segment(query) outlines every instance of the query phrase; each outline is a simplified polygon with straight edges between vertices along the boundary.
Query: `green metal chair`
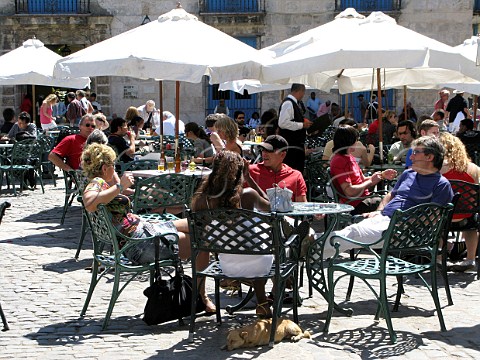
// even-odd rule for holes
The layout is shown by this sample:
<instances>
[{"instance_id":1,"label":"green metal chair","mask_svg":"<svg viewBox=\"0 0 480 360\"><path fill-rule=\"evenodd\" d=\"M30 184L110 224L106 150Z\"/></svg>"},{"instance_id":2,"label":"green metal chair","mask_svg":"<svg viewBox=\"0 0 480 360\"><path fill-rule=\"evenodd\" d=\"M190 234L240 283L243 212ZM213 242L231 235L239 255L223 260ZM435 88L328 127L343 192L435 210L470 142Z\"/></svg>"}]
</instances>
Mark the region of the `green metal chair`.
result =
<instances>
[{"instance_id":1,"label":"green metal chair","mask_svg":"<svg viewBox=\"0 0 480 360\"><path fill-rule=\"evenodd\" d=\"M167 220L178 220L177 216L167 213L165 209L178 206L186 209L192 197L192 182L193 177L187 175L174 173L170 174L167 173L137 181L135 185L135 191L133 201L132 212L140 214L146 218L162 219ZM154 212L160 209L163 209L162 213Z\"/></svg>"},{"instance_id":2,"label":"green metal chair","mask_svg":"<svg viewBox=\"0 0 480 360\"><path fill-rule=\"evenodd\" d=\"M113 226L110 214L104 205L100 205L97 211L93 212L86 212L86 216L89 222L92 233L94 252L91 281L87 296L81 314L81 318L85 315L95 288L99 281L108 273L112 271L114 276L113 283L113 288L107 312L102 327L103 331L107 328L114 306L118 298L127 285L139 275L148 272L150 273L150 284L153 284L154 276L154 263L142 265L135 265L124 256L125 252L133 246L140 242L153 240L155 236L143 238L134 238L128 237L122 234ZM171 266L175 266L177 259L163 260L159 262L159 267ZM113 250L112 254L104 252L105 245ZM178 235L174 233L163 234L164 235L173 236L178 243ZM99 273L99 266L105 267L103 271ZM120 287L120 280L126 280L125 283ZM171 242L173 254L175 242ZM124 243L121 248L119 241Z\"/></svg>"},{"instance_id":3,"label":"green metal chair","mask_svg":"<svg viewBox=\"0 0 480 360\"><path fill-rule=\"evenodd\" d=\"M56 187L55 170L55 165L48 160L48 155L55 146L55 139L51 136L42 134L37 138L42 147L42 151L41 164L43 173L48 173L51 177L53 181L54 187Z\"/></svg>"},{"instance_id":4,"label":"green metal chair","mask_svg":"<svg viewBox=\"0 0 480 360\"><path fill-rule=\"evenodd\" d=\"M0 303L0 317L2 321L3 325L3 331L5 331L9 330L9 326L2 308ZM2 220L5 213L5 210L11 206L12 205L8 202L2 202L4 203L0 204L0 224Z\"/></svg>"},{"instance_id":5,"label":"green metal chair","mask_svg":"<svg viewBox=\"0 0 480 360\"><path fill-rule=\"evenodd\" d=\"M387 276L400 276L417 274L426 286L434 300L442 332L446 330L438 296L436 268L436 257L440 238L444 231L449 215L453 209L453 205L442 206L432 203L428 203L415 206L405 211L399 210L395 211L388 228L377 242L371 244L367 244L340 236L333 236L330 240L336 249L336 254L330 261L328 268L328 278L329 304L327 318L325 323L324 332L328 332L330 323L334 308L334 295L335 287L339 280L347 275L358 277L368 286L378 300L378 304L375 319L378 320L381 311L386 320L391 342L396 343L396 335L393 328L387 301ZM335 242L338 238L352 243L356 247L361 247L370 253L371 257L338 263L334 263L339 254L339 244ZM415 264L401 258L401 254L405 252L413 252L417 250L430 253L429 260L422 264ZM380 289L378 294L367 280L378 280L380 284ZM429 270L431 279L431 288L421 274ZM382 245L383 241L383 247L381 253L377 253L374 249ZM337 277L334 282L334 272L343 272Z\"/></svg>"},{"instance_id":6,"label":"green metal chair","mask_svg":"<svg viewBox=\"0 0 480 360\"><path fill-rule=\"evenodd\" d=\"M273 308L272 330L276 328L277 319L281 313L283 298L287 279L291 277L293 284L293 313L294 321L298 323L298 258L299 246L298 235L294 235L287 240L283 238L280 221L283 217L274 213L270 214L260 214L249 210L220 208L222 209L205 210L194 212L188 211L187 215L190 228L192 269L193 284L196 284L197 278L212 277L215 281L215 300L217 311L216 315L217 323L221 324L220 307L220 295L219 284L221 279L233 279L243 281L250 281L260 279L272 279L276 293ZM263 255L274 255L273 264L268 274L254 278L236 277L229 277L224 274L218 261L212 261L204 271L196 271L196 256L203 251L220 254ZM195 326L195 311L192 312L189 335L189 340L193 341ZM275 331L271 331L269 345L273 347ZM194 286L192 299L197 299L197 287ZM251 297L248 294L242 303L246 304ZM286 253L287 247L292 250L289 257ZM197 305L192 301L192 311Z\"/></svg>"},{"instance_id":7,"label":"green metal chair","mask_svg":"<svg viewBox=\"0 0 480 360\"><path fill-rule=\"evenodd\" d=\"M330 181L329 170L328 172L330 161L326 160L317 159L312 161L307 161L305 168L307 180L308 187L307 196L308 201L325 202L336 202L331 191L328 191Z\"/></svg>"},{"instance_id":8,"label":"green metal chair","mask_svg":"<svg viewBox=\"0 0 480 360\"><path fill-rule=\"evenodd\" d=\"M7 182L10 181L12 185L15 197L17 193L14 182L15 177L19 179L20 191L22 191L24 184L24 176L27 171L32 170L34 173L35 178L39 180L41 185L42 191L44 193L43 181L41 175L41 171L40 162L42 150L41 144L36 140L32 140L28 139L15 143L12 150L10 163L0 165L0 189L3 184L3 179L4 173L7 177Z\"/></svg>"},{"instance_id":9,"label":"green metal chair","mask_svg":"<svg viewBox=\"0 0 480 360\"><path fill-rule=\"evenodd\" d=\"M65 217L69 207L72 205L73 201L78 195L78 190L77 185L75 179L75 170L66 171L62 169L63 173L64 183L65 187L64 204L62 215L60 223L62 226L64 223Z\"/></svg>"},{"instance_id":10,"label":"green metal chair","mask_svg":"<svg viewBox=\"0 0 480 360\"><path fill-rule=\"evenodd\" d=\"M77 261L86 235L90 229L88 221L86 214L86 211L83 205L83 194L85 187L88 183L88 178L84 175L82 170L73 170L69 172L75 184L75 187L78 189L77 200L82 206L82 223L80 237L77 247L76 253L74 257Z\"/></svg>"},{"instance_id":11,"label":"green metal chair","mask_svg":"<svg viewBox=\"0 0 480 360\"><path fill-rule=\"evenodd\" d=\"M158 162L157 160L149 159L140 159L131 162L125 163L120 163L120 177L125 171L144 170L156 170L158 167Z\"/></svg>"}]
</instances>

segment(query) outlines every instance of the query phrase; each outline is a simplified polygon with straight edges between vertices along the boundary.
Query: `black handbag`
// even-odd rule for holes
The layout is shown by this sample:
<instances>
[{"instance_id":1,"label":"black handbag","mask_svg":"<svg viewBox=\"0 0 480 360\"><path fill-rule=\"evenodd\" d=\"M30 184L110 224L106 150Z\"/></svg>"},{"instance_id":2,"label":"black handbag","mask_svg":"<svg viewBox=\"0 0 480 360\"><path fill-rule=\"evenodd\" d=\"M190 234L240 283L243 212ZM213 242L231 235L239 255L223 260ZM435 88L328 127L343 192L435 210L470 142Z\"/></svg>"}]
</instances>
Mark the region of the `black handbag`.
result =
<instances>
[{"instance_id":1,"label":"black handbag","mask_svg":"<svg viewBox=\"0 0 480 360\"><path fill-rule=\"evenodd\" d=\"M192 278L183 272L183 268L177 257L175 269L175 276L166 273L168 279L162 279L162 275L159 267L159 236L155 238L155 280L153 285L144 290L144 294L147 298L147 302L144 311L144 316L143 320L149 325L159 324L177 319L182 323L182 318L191 315L192 289ZM196 303L196 314L205 310L205 305L198 295ZM169 242L164 237L160 237L163 242Z\"/></svg>"}]
</instances>

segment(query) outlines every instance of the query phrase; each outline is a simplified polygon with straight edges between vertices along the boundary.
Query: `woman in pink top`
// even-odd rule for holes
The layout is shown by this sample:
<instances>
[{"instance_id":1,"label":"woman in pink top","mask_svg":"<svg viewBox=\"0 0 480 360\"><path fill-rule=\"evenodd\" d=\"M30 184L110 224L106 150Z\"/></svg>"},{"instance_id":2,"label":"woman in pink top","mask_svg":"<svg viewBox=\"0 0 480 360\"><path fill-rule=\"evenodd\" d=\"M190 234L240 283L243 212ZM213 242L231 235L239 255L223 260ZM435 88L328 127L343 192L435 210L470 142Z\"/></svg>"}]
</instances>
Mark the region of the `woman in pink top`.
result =
<instances>
[{"instance_id":1,"label":"woman in pink top","mask_svg":"<svg viewBox=\"0 0 480 360\"><path fill-rule=\"evenodd\" d=\"M57 127L57 125L55 121L55 119L52 115L53 110L53 106L57 101L57 96L54 94L49 94L42 103L41 107L40 108L40 119L41 125L43 130L51 129Z\"/></svg>"}]
</instances>

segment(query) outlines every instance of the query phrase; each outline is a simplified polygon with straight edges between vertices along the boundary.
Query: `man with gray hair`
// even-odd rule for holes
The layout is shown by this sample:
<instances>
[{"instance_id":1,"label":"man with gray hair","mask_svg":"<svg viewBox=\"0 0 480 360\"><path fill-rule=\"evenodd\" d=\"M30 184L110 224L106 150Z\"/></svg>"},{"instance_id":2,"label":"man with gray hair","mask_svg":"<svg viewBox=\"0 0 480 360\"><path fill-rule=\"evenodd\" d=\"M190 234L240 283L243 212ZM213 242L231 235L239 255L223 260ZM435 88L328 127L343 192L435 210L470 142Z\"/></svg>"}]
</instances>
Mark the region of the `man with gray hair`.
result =
<instances>
[{"instance_id":1,"label":"man with gray hair","mask_svg":"<svg viewBox=\"0 0 480 360\"><path fill-rule=\"evenodd\" d=\"M56 166L63 170L68 171L73 169L75 170L79 168L80 164L80 157L84 147L84 145L89 135L92 133L96 126L95 121L92 115L87 114L82 117L79 125L80 133L67 136L61 140L59 144L50 152L48 159Z\"/></svg>"},{"instance_id":2,"label":"man with gray hair","mask_svg":"<svg viewBox=\"0 0 480 360\"><path fill-rule=\"evenodd\" d=\"M449 181L438 172L442 167L445 150L442 144L434 136L423 136L413 142L412 147L412 168L403 172L392 191L383 198L376 211L362 214L366 219L356 224L349 225L342 230L332 232L331 236L337 235L342 236L365 243L374 243L380 239L383 232L388 228L392 215L397 209L406 210L417 205L430 202L445 205L453 199L453 192ZM325 245L324 258L334 256L335 250L328 240ZM340 245L339 252L345 251L352 247L351 243L337 239L336 240Z\"/></svg>"},{"instance_id":3,"label":"man with gray hair","mask_svg":"<svg viewBox=\"0 0 480 360\"><path fill-rule=\"evenodd\" d=\"M157 110L155 107L155 103L153 100L149 100L143 105L138 107L137 109L139 113L139 116L143 118L144 120L144 124L143 128L144 130L149 129L155 129L160 125L160 121L159 116L155 116ZM157 120L158 117L158 122Z\"/></svg>"}]
</instances>

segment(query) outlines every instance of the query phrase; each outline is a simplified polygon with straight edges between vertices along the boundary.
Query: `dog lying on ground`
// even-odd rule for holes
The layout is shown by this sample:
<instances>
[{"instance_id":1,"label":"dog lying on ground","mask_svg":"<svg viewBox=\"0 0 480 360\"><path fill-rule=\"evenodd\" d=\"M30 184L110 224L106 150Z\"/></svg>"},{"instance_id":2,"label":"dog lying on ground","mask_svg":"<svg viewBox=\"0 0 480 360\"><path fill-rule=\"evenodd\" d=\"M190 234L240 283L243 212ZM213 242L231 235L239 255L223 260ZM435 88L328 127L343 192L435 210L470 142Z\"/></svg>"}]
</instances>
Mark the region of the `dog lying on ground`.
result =
<instances>
[{"instance_id":1,"label":"dog lying on ground","mask_svg":"<svg viewBox=\"0 0 480 360\"><path fill-rule=\"evenodd\" d=\"M265 345L269 343L270 334L272 323L272 319L261 319L263 320L258 320L254 323L240 328L229 331L227 338L227 344L222 348L225 349L232 350L240 348L244 348ZM303 338L310 338L310 333L307 331L303 332L297 324L290 320L282 318L277 319L277 327L274 339L275 343L281 342L284 338L289 338L293 341L298 341Z\"/></svg>"}]
</instances>

